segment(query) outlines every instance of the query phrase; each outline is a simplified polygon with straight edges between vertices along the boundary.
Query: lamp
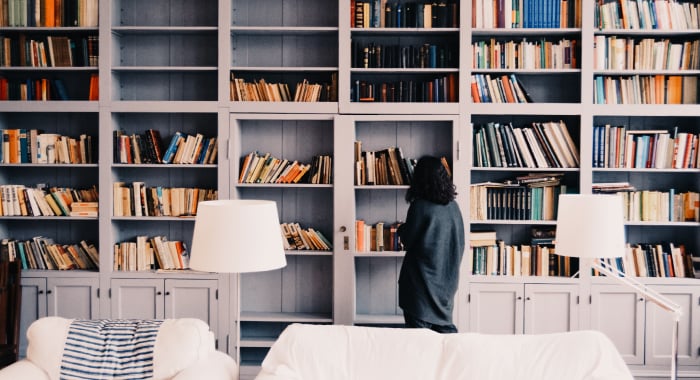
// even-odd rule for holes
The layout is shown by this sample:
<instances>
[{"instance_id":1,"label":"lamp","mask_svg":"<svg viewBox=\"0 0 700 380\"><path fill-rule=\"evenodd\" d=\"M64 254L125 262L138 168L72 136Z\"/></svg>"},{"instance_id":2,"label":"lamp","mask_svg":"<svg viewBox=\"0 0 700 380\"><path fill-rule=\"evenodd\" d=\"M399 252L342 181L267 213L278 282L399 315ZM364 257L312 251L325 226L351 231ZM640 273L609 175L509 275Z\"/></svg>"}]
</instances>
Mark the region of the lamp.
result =
<instances>
[{"instance_id":1,"label":"lamp","mask_svg":"<svg viewBox=\"0 0 700 380\"><path fill-rule=\"evenodd\" d=\"M276 203L272 201L256 200L216 200L199 202L195 223L190 260L190 269L222 273L242 273L266 271L285 267L286 261ZM241 358L238 354L240 345L240 275L237 275L237 345L237 361Z\"/></svg>"},{"instance_id":2,"label":"lamp","mask_svg":"<svg viewBox=\"0 0 700 380\"><path fill-rule=\"evenodd\" d=\"M555 250L557 254L580 258L580 267L583 273L587 267L583 264L588 264L608 277L613 278L630 287L663 309L672 313L675 321L672 336L671 378L675 380L677 376L678 330L681 313L681 307L669 299L631 277L627 276L608 262L600 259L624 257L625 253L625 235L622 197L615 195L591 194L563 194L559 197L556 229Z\"/></svg>"}]
</instances>

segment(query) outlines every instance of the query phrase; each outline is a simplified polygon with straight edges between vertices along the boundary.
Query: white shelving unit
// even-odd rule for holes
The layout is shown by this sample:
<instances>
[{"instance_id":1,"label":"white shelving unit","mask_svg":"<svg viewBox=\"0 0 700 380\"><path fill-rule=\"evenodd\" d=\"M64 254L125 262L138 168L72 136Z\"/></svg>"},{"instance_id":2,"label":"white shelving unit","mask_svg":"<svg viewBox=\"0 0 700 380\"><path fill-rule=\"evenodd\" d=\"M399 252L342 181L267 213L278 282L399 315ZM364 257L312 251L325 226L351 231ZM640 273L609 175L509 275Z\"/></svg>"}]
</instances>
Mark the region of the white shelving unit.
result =
<instances>
[{"instance_id":1,"label":"white shelving unit","mask_svg":"<svg viewBox=\"0 0 700 380\"><path fill-rule=\"evenodd\" d=\"M12 80L37 77L62 78L71 101L0 101L0 129L35 128L71 136L82 133L93 134L98 163L73 165L0 164L0 184L97 186L101 194L98 218L0 216L1 237L25 239L44 234L71 242L86 239L98 245L102 265L98 272L24 270L23 329L35 318L47 315L90 318L123 315L150 317L195 316L207 319L217 333L219 348L241 359L244 376L255 374L266 351L289 323L353 324L375 326L401 326L403 316L397 304L397 278L404 252L358 252L355 248L355 220L394 222L404 218L408 205L404 200L406 186L356 186L354 182L354 141L361 140L366 150L400 146L406 156L445 155L453 170L460 203L468 230L495 230L506 243L525 243L532 227L554 227L555 221L470 220L469 186L484 181L498 181L545 169L474 167L473 131L481 124L496 122L517 125L564 120L580 152L580 167L559 169L568 188L589 194L595 182L629 181L638 188L700 191L700 169L602 169L593 166L593 126L617 123L635 129L671 129L698 134L700 130L700 104L594 104L595 76L671 75L700 77L699 70L600 70L593 65L595 36L683 41L700 39L700 31L598 29L594 23L596 2L582 1L581 26L561 28L473 28L473 0L457 2L458 26L437 28L351 28L351 1L301 0L282 1L238 0L102 0L99 6L99 27L0 27L0 36L99 35L99 65L94 67L0 67L0 76ZM113 245L141 234L159 234L191 243L193 218L113 217L113 183L143 181L150 185L216 188L220 198L277 200L282 221L317 227L335 246L331 252L288 251L286 269L242 276L239 290L234 275L113 271ZM610 335L638 378L663 377L670 362L669 321L651 305L602 278L484 276L471 274L472 255L465 251L455 312L459 330L519 333L598 328ZM217 136L219 152L216 164L200 165L122 164L113 162L113 136L116 130L139 134L150 128L158 129L166 144L176 131ZM474 42L523 41L576 40L577 67L564 69L474 68ZM308 162L316 154L333 156L333 181L323 185L238 184L242 156L254 150ZM683 305L679 366L682 377L700 377L700 315L696 278L639 278ZM292 88L301 80L337 84L337 99L315 103L231 101L230 76L286 83ZM356 81L426 80L452 75L455 98L447 102L353 102ZM408 46L446 45L453 56L446 67L360 67L354 60L360 46L371 44ZM696 255L700 254L699 222L628 222L627 230L629 242L678 241ZM471 98L471 76L516 74L535 102L524 104L475 103ZM99 100L87 101L91 74L99 74ZM134 299L148 307L134 309ZM242 304L235 304L240 291Z\"/></svg>"}]
</instances>

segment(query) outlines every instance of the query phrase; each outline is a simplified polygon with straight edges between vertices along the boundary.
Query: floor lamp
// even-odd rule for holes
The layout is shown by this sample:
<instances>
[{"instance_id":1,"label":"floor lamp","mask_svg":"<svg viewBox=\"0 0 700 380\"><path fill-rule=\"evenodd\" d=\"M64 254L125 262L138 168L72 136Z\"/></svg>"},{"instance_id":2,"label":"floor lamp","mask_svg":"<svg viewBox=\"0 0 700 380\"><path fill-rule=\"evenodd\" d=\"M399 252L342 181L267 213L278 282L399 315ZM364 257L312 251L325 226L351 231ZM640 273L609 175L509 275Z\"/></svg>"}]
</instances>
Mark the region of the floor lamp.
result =
<instances>
[{"instance_id":1,"label":"floor lamp","mask_svg":"<svg viewBox=\"0 0 700 380\"><path fill-rule=\"evenodd\" d=\"M555 248L555 254L579 258L581 271L588 270L586 264L604 274L608 277L613 278L634 290L663 309L673 314L674 321L672 337L671 379L677 379L678 332L681 310L680 306L669 299L631 277L626 275L604 259L613 259L623 257L625 253L625 235L622 196L614 195L592 194L563 194L559 197L556 229Z\"/></svg>"},{"instance_id":2,"label":"floor lamp","mask_svg":"<svg viewBox=\"0 0 700 380\"><path fill-rule=\"evenodd\" d=\"M256 200L218 200L199 202L194 229L190 261L190 268L196 270L221 273L237 273L236 316L237 325L236 354L237 361L240 361L240 316L241 306L240 273L258 272L276 269L286 266L286 261L276 203L272 201Z\"/></svg>"}]
</instances>

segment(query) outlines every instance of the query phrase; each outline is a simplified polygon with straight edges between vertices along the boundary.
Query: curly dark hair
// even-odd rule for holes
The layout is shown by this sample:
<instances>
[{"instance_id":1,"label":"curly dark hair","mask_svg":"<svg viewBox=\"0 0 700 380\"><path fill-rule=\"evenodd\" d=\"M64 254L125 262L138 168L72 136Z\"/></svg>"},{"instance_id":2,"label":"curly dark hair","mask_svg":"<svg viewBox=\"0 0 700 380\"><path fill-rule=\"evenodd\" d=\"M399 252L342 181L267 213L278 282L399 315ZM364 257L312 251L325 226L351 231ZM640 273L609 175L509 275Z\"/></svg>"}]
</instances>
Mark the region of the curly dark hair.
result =
<instances>
[{"instance_id":1,"label":"curly dark hair","mask_svg":"<svg viewBox=\"0 0 700 380\"><path fill-rule=\"evenodd\" d=\"M416 199L424 199L439 204L446 204L455 199L457 194L456 189L446 169L443 165L440 159L432 156L423 156L418 161L414 169L414 172L410 187L407 191L405 199L409 203Z\"/></svg>"}]
</instances>

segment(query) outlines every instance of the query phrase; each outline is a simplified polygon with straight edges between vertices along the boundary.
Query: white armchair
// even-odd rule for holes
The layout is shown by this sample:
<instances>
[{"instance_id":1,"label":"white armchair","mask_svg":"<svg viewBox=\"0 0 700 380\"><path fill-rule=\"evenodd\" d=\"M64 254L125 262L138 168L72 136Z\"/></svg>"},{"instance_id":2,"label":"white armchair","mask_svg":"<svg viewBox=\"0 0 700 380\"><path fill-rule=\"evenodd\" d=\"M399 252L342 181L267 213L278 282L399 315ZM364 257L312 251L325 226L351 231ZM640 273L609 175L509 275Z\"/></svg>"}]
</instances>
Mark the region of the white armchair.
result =
<instances>
[{"instance_id":1,"label":"white armchair","mask_svg":"<svg viewBox=\"0 0 700 380\"><path fill-rule=\"evenodd\" d=\"M238 378L238 366L230 356L216 350L213 334L206 323L197 319L184 318L180 319L166 319L159 325L152 350L152 365L149 369L152 373L152 380L193 380L197 379L228 380ZM59 380L64 357L64 352L72 320L58 317L49 317L36 320L27 331L28 344L27 357L5 368L0 371L0 380L30 379L35 380Z\"/></svg>"}]
</instances>

